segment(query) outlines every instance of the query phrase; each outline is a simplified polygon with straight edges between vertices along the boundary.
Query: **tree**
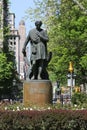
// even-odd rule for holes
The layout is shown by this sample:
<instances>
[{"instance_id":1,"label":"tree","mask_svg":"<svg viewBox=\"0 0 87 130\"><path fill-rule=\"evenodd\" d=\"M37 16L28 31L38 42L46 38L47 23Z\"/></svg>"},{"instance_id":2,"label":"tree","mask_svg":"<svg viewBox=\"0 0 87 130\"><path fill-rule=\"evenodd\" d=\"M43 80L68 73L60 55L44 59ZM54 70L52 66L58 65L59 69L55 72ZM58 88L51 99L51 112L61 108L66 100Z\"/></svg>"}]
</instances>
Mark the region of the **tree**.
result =
<instances>
[{"instance_id":1,"label":"tree","mask_svg":"<svg viewBox=\"0 0 87 130\"><path fill-rule=\"evenodd\" d=\"M5 98L14 99L19 94L21 90L19 90L18 85L20 82L18 73L17 75L15 60L15 57L13 53L14 52L10 52L10 54L9 52L7 57L7 54L3 53L0 53L0 99ZM9 56L9 60L8 58ZM15 78L15 82L14 80Z\"/></svg>"},{"instance_id":2,"label":"tree","mask_svg":"<svg viewBox=\"0 0 87 130\"><path fill-rule=\"evenodd\" d=\"M65 44L67 47L69 51L69 55L71 56L71 59L74 63L75 71L77 76L77 80L79 84L84 84L85 86L86 78L86 69L80 64L80 60L81 61L83 56L86 54L87 46L87 34L86 36L87 30L86 28L87 24L87 15L84 14L84 11L81 10L77 4L76 4L72 1L62 0L61 9L61 14L62 14L60 18L61 25L61 29L64 35L65 42L67 42L68 44L65 43ZM79 2L85 7L87 5L87 1L85 0Z\"/></svg>"},{"instance_id":3,"label":"tree","mask_svg":"<svg viewBox=\"0 0 87 130\"><path fill-rule=\"evenodd\" d=\"M8 11L9 0L3 0L3 6L0 6L0 14L1 12L0 21L1 25L0 32L0 37L1 43L3 48L0 48L1 49L0 52L0 98L11 98L15 95L12 95L13 90L14 92L14 86L16 90L17 88L18 87L13 85L13 82L14 78L17 82L19 81L18 76L16 70L16 66L14 52L9 51L9 41L10 31L8 23L9 9ZM2 16L3 14L3 18L2 20Z\"/></svg>"},{"instance_id":4,"label":"tree","mask_svg":"<svg viewBox=\"0 0 87 130\"><path fill-rule=\"evenodd\" d=\"M7 59L6 55L4 53L0 53L0 81L2 81L4 79L8 79L12 76L12 72L11 71L13 68L13 63L12 62L8 62Z\"/></svg>"},{"instance_id":5,"label":"tree","mask_svg":"<svg viewBox=\"0 0 87 130\"><path fill-rule=\"evenodd\" d=\"M3 94L4 95L8 93L9 95L8 91L10 87L12 84L10 80L8 80L12 78L13 62L12 64L12 62L8 62L7 59L6 55L4 54L6 53L0 53L0 98Z\"/></svg>"}]
</instances>

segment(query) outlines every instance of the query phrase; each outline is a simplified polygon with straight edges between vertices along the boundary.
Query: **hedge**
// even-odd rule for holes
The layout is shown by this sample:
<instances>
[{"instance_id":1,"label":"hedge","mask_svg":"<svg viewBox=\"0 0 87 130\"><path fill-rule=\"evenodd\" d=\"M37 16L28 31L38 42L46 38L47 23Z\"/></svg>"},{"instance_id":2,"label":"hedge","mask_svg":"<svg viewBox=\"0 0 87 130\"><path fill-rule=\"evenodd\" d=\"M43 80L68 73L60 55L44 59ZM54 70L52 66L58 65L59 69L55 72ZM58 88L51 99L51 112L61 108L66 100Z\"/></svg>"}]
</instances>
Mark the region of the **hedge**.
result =
<instances>
[{"instance_id":1,"label":"hedge","mask_svg":"<svg viewBox=\"0 0 87 130\"><path fill-rule=\"evenodd\" d=\"M87 130L87 110L62 110L54 109L56 110L51 109L53 110L41 110L39 111L35 110L29 111L31 110L21 111L0 111L0 130Z\"/></svg>"}]
</instances>

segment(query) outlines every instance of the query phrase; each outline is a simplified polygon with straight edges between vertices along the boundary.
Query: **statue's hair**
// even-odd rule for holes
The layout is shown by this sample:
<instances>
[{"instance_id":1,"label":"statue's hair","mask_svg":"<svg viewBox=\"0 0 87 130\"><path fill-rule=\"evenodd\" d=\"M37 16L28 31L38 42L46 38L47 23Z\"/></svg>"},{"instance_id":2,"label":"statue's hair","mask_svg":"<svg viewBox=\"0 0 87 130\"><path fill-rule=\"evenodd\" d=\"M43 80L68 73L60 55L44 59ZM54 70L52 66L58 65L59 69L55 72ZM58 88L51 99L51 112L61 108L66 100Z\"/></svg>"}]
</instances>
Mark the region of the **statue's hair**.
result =
<instances>
[{"instance_id":1,"label":"statue's hair","mask_svg":"<svg viewBox=\"0 0 87 130\"><path fill-rule=\"evenodd\" d=\"M42 25L42 21L36 21L35 24L36 27L39 23L40 27Z\"/></svg>"}]
</instances>

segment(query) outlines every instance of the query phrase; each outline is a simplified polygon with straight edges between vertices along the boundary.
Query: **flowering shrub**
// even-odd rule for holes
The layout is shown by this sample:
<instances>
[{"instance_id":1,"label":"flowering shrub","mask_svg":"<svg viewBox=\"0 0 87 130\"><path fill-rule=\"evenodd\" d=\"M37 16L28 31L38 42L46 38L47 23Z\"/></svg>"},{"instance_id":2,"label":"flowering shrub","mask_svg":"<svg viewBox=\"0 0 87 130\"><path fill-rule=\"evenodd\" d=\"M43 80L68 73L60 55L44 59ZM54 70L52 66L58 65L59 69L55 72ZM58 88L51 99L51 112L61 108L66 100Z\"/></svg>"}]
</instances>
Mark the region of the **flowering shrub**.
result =
<instances>
[{"instance_id":1,"label":"flowering shrub","mask_svg":"<svg viewBox=\"0 0 87 130\"><path fill-rule=\"evenodd\" d=\"M26 110L18 111L10 111L8 110L4 111L0 111L0 130L86 130L87 128L87 110L65 110L52 109L48 110L28 110L24 111Z\"/></svg>"}]
</instances>

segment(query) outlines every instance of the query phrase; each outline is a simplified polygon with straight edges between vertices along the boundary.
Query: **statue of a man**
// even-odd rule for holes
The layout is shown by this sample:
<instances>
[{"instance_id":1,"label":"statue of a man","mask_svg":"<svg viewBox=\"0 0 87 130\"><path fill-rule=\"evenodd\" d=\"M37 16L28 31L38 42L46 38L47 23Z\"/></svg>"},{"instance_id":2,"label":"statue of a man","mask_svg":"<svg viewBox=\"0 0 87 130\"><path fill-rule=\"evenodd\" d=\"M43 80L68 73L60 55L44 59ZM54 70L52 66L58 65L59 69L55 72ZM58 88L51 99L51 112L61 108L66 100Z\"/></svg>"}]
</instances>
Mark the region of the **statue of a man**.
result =
<instances>
[{"instance_id":1,"label":"statue of a man","mask_svg":"<svg viewBox=\"0 0 87 130\"><path fill-rule=\"evenodd\" d=\"M44 73L44 69L43 71L44 67L46 61L47 63L47 43L49 40L47 33L44 29L41 28L42 22L43 21L36 21L35 24L36 28L33 29L29 31L29 33L25 41L24 46L22 51L24 55L26 52L26 46L28 43L29 41L31 45L31 54L30 58L31 64L32 68L31 66L31 71L30 73L32 74L29 74L34 76L34 79L45 79L45 75L47 77L46 79L48 78L48 74L44 75L46 74L41 74Z\"/></svg>"}]
</instances>

